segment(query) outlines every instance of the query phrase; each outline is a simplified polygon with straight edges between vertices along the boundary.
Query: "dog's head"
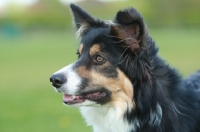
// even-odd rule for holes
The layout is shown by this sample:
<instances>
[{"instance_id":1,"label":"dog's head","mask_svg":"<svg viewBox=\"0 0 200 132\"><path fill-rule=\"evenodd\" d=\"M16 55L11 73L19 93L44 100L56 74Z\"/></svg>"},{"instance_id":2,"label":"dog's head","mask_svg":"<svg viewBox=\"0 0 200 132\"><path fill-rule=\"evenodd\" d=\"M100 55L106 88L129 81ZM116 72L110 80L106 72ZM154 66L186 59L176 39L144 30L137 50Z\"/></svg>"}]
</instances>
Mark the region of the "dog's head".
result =
<instances>
[{"instance_id":1,"label":"dog's head","mask_svg":"<svg viewBox=\"0 0 200 132\"><path fill-rule=\"evenodd\" d=\"M119 11L113 21L103 21L96 19L87 13L79 7L73 4L70 5L74 19L75 25L77 30L77 34L80 38L80 45L78 51L78 60L71 64L58 71L51 76L50 80L57 91L64 93L63 102L68 105L79 106L106 105L105 104L113 105L118 104L124 105L123 104L127 105L131 108L135 106L134 97L134 80L138 80L134 77L137 75L142 76L143 74L149 78L148 72L144 70L145 64L143 67L142 61L134 66L132 62L141 57L147 47L145 44L147 39L147 30L142 18L140 14L134 8L130 8L125 10Z\"/></svg>"}]
</instances>

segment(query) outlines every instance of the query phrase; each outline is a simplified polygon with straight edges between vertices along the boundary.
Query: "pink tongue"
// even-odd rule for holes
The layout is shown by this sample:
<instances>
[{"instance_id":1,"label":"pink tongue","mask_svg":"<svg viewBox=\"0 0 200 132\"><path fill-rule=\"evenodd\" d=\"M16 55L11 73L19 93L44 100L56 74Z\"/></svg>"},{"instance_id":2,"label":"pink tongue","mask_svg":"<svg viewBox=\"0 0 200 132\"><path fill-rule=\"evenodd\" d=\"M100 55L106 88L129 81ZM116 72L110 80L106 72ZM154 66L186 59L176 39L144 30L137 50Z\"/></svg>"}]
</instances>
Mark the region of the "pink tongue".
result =
<instances>
[{"instance_id":1,"label":"pink tongue","mask_svg":"<svg viewBox=\"0 0 200 132\"><path fill-rule=\"evenodd\" d=\"M73 100L73 99L72 95L70 95L64 94L63 99L63 100L67 102L71 100Z\"/></svg>"},{"instance_id":2,"label":"pink tongue","mask_svg":"<svg viewBox=\"0 0 200 132\"><path fill-rule=\"evenodd\" d=\"M75 96L64 94L63 99L63 101L67 102L78 101L83 100L82 96L77 96L73 95Z\"/></svg>"},{"instance_id":3,"label":"pink tongue","mask_svg":"<svg viewBox=\"0 0 200 132\"><path fill-rule=\"evenodd\" d=\"M85 99L84 98L94 99L98 99L104 97L105 97L106 94L105 93L97 92L95 93L88 94L84 96L76 96L64 94L63 99L64 102L71 102L84 101Z\"/></svg>"}]
</instances>

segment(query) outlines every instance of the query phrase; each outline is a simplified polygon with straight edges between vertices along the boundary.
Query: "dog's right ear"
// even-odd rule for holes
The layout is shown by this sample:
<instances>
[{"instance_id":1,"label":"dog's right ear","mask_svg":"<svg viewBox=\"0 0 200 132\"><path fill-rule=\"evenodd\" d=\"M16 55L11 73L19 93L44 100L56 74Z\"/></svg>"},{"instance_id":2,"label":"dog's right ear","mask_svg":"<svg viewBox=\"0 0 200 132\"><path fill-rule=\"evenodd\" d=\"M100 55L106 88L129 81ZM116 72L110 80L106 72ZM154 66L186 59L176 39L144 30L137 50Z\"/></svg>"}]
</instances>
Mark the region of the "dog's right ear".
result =
<instances>
[{"instance_id":1,"label":"dog's right ear","mask_svg":"<svg viewBox=\"0 0 200 132\"><path fill-rule=\"evenodd\" d=\"M77 36L79 37L83 37L87 29L91 27L96 27L103 26L100 24L104 24L103 23L99 21L94 18L88 13L78 6L74 4L71 3L70 6L74 19L74 21L77 31Z\"/></svg>"}]
</instances>

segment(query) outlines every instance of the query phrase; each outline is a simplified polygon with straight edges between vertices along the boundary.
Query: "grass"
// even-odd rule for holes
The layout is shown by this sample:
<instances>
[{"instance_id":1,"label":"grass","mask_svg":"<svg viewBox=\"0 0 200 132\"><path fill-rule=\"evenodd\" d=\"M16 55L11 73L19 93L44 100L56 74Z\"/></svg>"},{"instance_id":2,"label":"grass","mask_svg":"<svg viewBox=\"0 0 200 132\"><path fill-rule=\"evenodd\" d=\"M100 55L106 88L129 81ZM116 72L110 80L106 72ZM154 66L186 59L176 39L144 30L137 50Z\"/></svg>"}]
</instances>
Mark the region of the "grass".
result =
<instances>
[{"instance_id":1,"label":"grass","mask_svg":"<svg viewBox=\"0 0 200 132\"><path fill-rule=\"evenodd\" d=\"M77 58L75 53L78 45L73 31L51 31L41 32L35 31L37 32L31 32L23 33L17 36L8 37L1 34L0 39L0 101L1 105L0 110L0 131L3 132L56 132L54 131L65 132L67 131L72 132L92 132L91 128L87 127L76 108L66 108L62 103L62 95L55 92L54 91L49 82L49 76L57 70L71 63ZM200 59L199 61L200 53L200 37L199 39L200 30L166 30L154 29L149 32L160 48L159 54L173 67L177 68L183 76L186 76L200 68Z\"/></svg>"}]
</instances>

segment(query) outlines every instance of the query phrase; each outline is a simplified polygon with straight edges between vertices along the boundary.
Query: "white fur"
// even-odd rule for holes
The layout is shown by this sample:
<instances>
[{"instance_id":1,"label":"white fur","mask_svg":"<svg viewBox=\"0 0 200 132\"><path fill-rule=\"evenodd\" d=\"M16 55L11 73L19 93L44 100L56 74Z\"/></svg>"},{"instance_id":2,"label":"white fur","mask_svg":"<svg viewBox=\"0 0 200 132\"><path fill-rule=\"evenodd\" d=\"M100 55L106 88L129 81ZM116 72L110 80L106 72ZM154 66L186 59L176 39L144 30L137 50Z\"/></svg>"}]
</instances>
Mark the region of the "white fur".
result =
<instances>
[{"instance_id":1,"label":"white fur","mask_svg":"<svg viewBox=\"0 0 200 132\"><path fill-rule=\"evenodd\" d=\"M162 109L160 105L158 104L157 103L156 111L152 111L151 109L150 114L150 119L149 124L153 126L156 126L160 124L162 119Z\"/></svg>"},{"instance_id":2,"label":"white fur","mask_svg":"<svg viewBox=\"0 0 200 132\"><path fill-rule=\"evenodd\" d=\"M83 26L82 24L78 30L77 30L76 34L77 38L81 37L83 33L87 28L87 26L83 24Z\"/></svg>"},{"instance_id":3,"label":"white fur","mask_svg":"<svg viewBox=\"0 0 200 132\"><path fill-rule=\"evenodd\" d=\"M76 93L79 89L78 85L81 84L81 79L78 75L73 69L73 67L75 63L73 63L65 67L54 73L55 74L59 74L59 73L63 74L66 78L67 79L67 83L64 84L61 88L57 88L57 90L62 92L66 94L75 95Z\"/></svg>"},{"instance_id":4,"label":"white fur","mask_svg":"<svg viewBox=\"0 0 200 132\"><path fill-rule=\"evenodd\" d=\"M109 25L120 25L116 23L115 23L111 20L104 20L104 24L105 23Z\"/></svg>"},{"instance_id":5,"label":"white fur","mask_svg":"<svg viewBox=\"0 0 200 132\"><path fill-rule=\"evenodd\" d=\"M121 108L117 108L109 105L99 105L95 106L89 106L91 107L85 106L81 107L80 109L83 116L86 120L86 121L89 126L93 126L93 131L96 132L127 132L133 130L135 130L136 124L137 126L137 121L135 120L136 121L132 124L129 124L127 120L125 119L124 118L124 112Z\"/></svg>"}]
</instances>

